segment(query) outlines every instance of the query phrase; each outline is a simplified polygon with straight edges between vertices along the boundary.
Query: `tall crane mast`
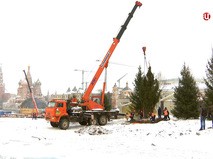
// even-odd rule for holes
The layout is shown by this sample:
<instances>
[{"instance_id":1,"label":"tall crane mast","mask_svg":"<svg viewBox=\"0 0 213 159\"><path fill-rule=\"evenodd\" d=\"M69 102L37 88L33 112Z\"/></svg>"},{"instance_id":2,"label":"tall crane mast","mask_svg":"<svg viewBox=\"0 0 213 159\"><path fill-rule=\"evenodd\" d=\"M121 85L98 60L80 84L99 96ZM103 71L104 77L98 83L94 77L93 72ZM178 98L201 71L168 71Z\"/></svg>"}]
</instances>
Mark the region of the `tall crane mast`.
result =
<instances>
[{"instance_id":1,"label":"tall crane mast","mask_svg":"<svg viewBox=\"0 0 213 159\"><path fill-rule=\"evenodd\" d=\"M132 10L129 14L124 24L122 25L120 30L116 37L117 38L113 38L113 42L110 47L100 65L90 84L89 85L89 86L85 92L82 98L83 102L82 104L81 102L81 106L85 106L87 110L99 109L103 109L105 108L101 105L91 100L90 99L90 95L97 82L103 71L105 69L109 66L108 65L109 60L115 49L128 25L130 21L133 16L133 15L137 8L142 6L142 3L138 1L136 1L134 6ZM104 83L103 88L102 95L105 88L106 83Z\"/></svg>"}]
</instances>

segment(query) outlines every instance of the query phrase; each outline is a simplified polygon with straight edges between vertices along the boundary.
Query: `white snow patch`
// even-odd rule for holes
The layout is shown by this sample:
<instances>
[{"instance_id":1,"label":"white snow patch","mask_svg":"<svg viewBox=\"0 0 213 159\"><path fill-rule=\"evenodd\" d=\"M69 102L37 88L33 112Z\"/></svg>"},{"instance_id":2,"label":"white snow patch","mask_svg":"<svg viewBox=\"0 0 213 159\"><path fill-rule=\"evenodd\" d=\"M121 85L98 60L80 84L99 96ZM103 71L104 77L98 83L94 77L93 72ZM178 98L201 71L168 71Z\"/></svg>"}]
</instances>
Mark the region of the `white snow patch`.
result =
<instances>
[{"instance_id":1,"label":"white snow patch","mask_svg":"<svg viewBox=\"0 0 213 159\"><path fill-rule=\"evenodd\" d=\"M82 126L77 123L71 123L69 129L65 130L61 130L50 126L50 123L42 119L33 120L29 118L0 118L0 159L65 159L75 158L112 159L116 158L128 159L132 158L137 159L153 159L157 158L170 159L186 159L190 158L197 159L207 159L212 158L213 154L211 144L213 129L207 129L203 131L199 131L200 125L200 120L190 120L164 121L154 124L131 124L123 119L116 119L109 122L104 126L89 126L91 127ZM212 126L211 121L206 121L206 128Z\"/></svg>"}]
</instances>

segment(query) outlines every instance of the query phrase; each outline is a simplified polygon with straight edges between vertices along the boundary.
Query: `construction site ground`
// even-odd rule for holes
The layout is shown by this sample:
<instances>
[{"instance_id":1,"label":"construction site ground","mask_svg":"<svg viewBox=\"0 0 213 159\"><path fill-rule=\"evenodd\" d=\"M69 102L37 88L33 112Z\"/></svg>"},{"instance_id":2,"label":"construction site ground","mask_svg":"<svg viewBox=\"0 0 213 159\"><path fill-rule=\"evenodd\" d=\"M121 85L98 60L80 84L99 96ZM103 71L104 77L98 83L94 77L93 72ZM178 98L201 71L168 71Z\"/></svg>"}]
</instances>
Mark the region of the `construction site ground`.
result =
<instances>
[{"instance_id":1,"label":"construction site ground","mask_svg":"<svg viewBox=\"0 0 213 159\"><path fill-rule=\"evenodd\" d=\"M203 145L204 141L208 142L212 137L213 129L210 128L212 125L211 121L206 121L206 130L202 131L199 131L200 125L200 120L182 120L172 119L168 121L163 121L153 124L129 123L125 118L113 119L104 126L82 126L77 123L71 123L69 129L63 130L51 127L48 122L41 118L34 120L30 118L0 118L0 159L16 159L28 158L39 159L43 158L47 159L74 158L74 157L83 158L103 159L116 158L128 159L130 158L139 159L143 158L150 159L163 157L165 159L176 159L191 158L195 159L202 158L211 158L213 155L212 147L208 146L199 146Z\"/></svg>"}]
</instances>

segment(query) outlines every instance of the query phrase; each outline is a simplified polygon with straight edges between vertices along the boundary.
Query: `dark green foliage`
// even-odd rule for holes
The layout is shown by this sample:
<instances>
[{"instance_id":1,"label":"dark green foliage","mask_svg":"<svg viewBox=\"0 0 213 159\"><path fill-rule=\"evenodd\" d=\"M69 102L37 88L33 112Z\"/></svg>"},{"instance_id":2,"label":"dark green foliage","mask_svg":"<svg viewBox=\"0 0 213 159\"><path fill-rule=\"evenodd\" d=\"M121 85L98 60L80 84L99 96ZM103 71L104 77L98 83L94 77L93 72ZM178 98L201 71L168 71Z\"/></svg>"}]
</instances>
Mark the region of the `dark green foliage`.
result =
<instances>
[{"instance_id":1,"label":"dark green foliage","mask_svg":"<svg viewBox=\"0 0 213 159\"><path fill-rule=\"evenodd\" d=\"M136 77L133 84L134 84L134 91L131 95L130 97L130 101L132 102L130 109L136 111L134 112L138 113L142 110L144 113L145 117L147 117L149 112L152 112L156 104L159 100L160 95L161 91L159 88L159 83L157 79L155 79L153 74L151 71L151 65L148 69L146 76L142 74L141 69L141 68L139 65L138 72L136 75Z\"/></svg>"},{"instance_id":2,"label":"dark green foliage","mask_svg":"<svg viewBox=\"0 0 213 159\"><path fill-rule=\"evenodd\" d=\"M110 100L109 95L110 94L105 94L104 97L104 104L105 110L109 111L109 109L110 111L112 107L110 103L110 102L109 98Z\"/></svg>"},{"instance_id":3,"label":"dark green foliage","mask_svg":"<svg viewBox=\"0 0 213 159\"><path fill-rule=\"evenodd\" d=\"M182 78L179 78L179 83L177 87L175 87L174 92L174 104L175 104L174 108L171 112L175 117L180 118L186 119L193 118L198 118L199 116L199 90L196 84L196 82L190 72L189 67L186 67L184 63L183 69L181 70L181 74Z\"/></svg>"},{"instance_id":4,"label":"dark green foliage","mask_svg":"<svg viewBox=\"0 0 213 159\"><path fill-rule=\"evenodd\" d=\"M142 76L141 68L139 65L138 72L136 75L136 77L133 84L134 84L134 91L131 95L130 98L130 102L131 100L132 104L130 108L133 112L134 109L136 112L140 112L138 111L143 110L143 100L141 96L143 93L143 85L142 83L144 76Z\"/></svg>"},{"instance_id":5,"label":"dark green foliage","mask_svg":"<svg viewBox=\"0 0 213 159\"><path fill-rule=\"evenodd\" d=\"M204 100L205 106L206 106L208 110L208 114L213 114L213 54L210 60L209 60L207 65L206 68L207 68L206 71L206 79L204 79L205 84L207 88L206 87Z\"/></svg>"}]
</instances>

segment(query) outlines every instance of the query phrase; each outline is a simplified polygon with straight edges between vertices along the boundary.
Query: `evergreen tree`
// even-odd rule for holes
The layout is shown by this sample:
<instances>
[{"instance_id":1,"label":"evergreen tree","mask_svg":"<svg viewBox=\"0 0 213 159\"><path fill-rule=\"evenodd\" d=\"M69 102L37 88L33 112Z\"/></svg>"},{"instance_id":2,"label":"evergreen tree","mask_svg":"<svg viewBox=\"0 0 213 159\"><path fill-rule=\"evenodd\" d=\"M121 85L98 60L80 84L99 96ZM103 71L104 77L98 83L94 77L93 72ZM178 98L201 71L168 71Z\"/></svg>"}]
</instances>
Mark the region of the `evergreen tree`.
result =
<instances>
[{"instance_id":1,"label":"evergreen tree","mask_svg":"<svg viewBox=\"0 0 213 159\"><path fill-rule=\"evenodd\" d=\"M145 104L145 108L146 112L145 110L146 113L151 112L153 112L154 109L156 104L158 103L160 97L161 91L159 88L159 82L156 78L155 80L153 73L151 71L151 66L150 68L149 66L148 71L146 75L145 82L146 93L145 98L147 100L144 100Z\"/></svg>"},{"instance_id":2,"label":"evergreen tree","mask_svg":"<svg viewBox=\"0 0 213 159\"><path fill-rule=\"evenodd\" d=\"M109 93L105 93L104 96L104 109L108 111L112 109L111 103L110 100L111 96L110 98L110 93L108 92ZM100 95L102 98L102 91L100 91ZM100 100L102 100L101 98Z\"/></svg>"},{"instance_id":3,"label":"evergreen tree","mask_svg":"<svg viewBox=\"0 0 213 159\"><path fill-rule=\"evenodd\" d=\"M209 60L207 65L206 68L207 68L206 73L206 79L204 79L205 84L207 88L206 87L204 101L205 102L205 106L211 110L212 112L213 100L213 54L210 60Z\"/></svg>"},{"instance_id":4,"label":"evergreen tree","mask_svg":"<svg viewBox=\"0 0 213 159\"><path fill-rule=\"evenodd\" d=\"M141 110L144 112L144 116L147 117L149 112L152 112L156 104L159 100L160 95L161 91L159 88L159 83L157 79L155 79L153 74L151 70L151 65L148 69L146 76L142 74L141 69L141 68L139 65L138 72L136 75L136 77L133 84L134 84L134 90L130 97L130 102L131 100L132 104L130 107L131 110L135 110L138 114Z\"/></svg>"},{"instance_id":5,"label":"evergreen tree","mask_svg":"<svg viewBox=\"0 0 213 159\"><path fill-rule=\"evenodd\" d=\"M186 119L191 118L197 118L199 117L199 113L198 109L199 105L199 90L196 84L196 82L191 74L189 67L186 67L185 62L181 71L181 74L182 78L179 78L179 83L177 87L175 87L174 94L174 102L175 106L173 110L171 111L175 117L180 118Z\"/></svg>"},{"instance_id":6,"label":"evergreen tree","mask_svg":"<svg viewBox=\"0 0 213 159\"><path fill-rule=\"evenodd\" d=\"M109 100L110 99L108 94L105 94L104 97L104 104L105 110L109 111L109 109L110 111L112 107Z\"/></svg>"},{"instance_id":7,"label":"evergreen tree","mask_svg":"<svg viewBox=\"0 0 213 159\"><path fill-rule=\"evenodd\" d=\"M136 112L140 112L138 111L143 110L143 101L142 103L143 99L141 98L141 94L143 94L142 89L143 88L142 83L143 79L141 69L141 68L139 65L138 72L136 75L136 77L133 84L134 86L134 91L135 92L131 93L130 98L131 103L132 101L132 105L130 107L131 111L135 110Z\"/></svg>"}]
</instances>

